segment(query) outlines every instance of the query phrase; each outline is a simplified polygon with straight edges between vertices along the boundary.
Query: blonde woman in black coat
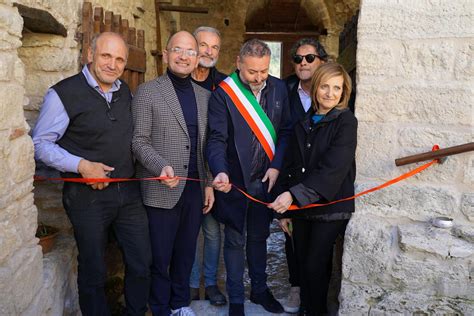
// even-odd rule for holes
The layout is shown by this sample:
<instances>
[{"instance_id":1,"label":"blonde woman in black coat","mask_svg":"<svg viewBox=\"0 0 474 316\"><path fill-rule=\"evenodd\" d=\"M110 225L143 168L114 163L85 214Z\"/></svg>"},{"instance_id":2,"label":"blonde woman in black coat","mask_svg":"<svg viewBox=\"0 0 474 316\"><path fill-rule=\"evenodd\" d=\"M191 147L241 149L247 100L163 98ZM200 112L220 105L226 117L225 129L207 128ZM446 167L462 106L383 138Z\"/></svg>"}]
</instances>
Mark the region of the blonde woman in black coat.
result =
<instances>
[{"instance_id":1,"label":"blonde woman in black coat","mask_svg":"<svg viewBox=\"0 0 474 316\"><path fill-rule=\"evenodd\" d=\"M354 200L324 206L286 212L291 203L302 207L314 203L326 203L354 195L355 167L355 154L357 138L357 120L347 106L351 92L351 80L342 66L336 63L327 63L319 67L312 77L312 107L303 120L297 123L294 130L294 138L289 148L284 168L281 175L281 186L286 190L268 206L285 217L280 223L284 231L292 235L300 273L301 287L301 315L319 315L327 313L326 300L331 273L329 268L332 262L333 246L338 235L343 234L354 209ZM289 230L292 222L293 231Z\"/></svg>"}]
</instances>

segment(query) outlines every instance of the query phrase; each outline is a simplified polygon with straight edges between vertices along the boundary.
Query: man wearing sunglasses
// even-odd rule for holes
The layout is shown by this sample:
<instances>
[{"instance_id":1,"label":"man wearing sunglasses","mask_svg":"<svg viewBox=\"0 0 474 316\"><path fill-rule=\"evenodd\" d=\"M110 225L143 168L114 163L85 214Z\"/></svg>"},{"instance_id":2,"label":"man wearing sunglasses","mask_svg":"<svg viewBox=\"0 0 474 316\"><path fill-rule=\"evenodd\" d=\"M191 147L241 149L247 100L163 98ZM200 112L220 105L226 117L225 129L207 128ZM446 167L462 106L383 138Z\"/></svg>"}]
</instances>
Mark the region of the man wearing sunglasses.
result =
<instances>
[{"instance_id":1,"label":"man wearing sunglasses","mask_svg":"<svg viewBox=\"0 0 474 316\"><path fill-rule=\"evenodd\" d=\"M104 32L93 39L88 52L89 64L84 66L80 73L65 79L53 86L46 94L37 123L33 131L33 139L36 159L60 171L64 178L133 178L135 171L131 149L132 131L132 120L130 106L132 97L127 84L119 79L123 72L127 63L128 51L127 45L118 33ZM122 250L125 263L125 287L126 315L146 315L150 281L150 268L151 258L147 216L142 202L138 183L132 182L115 183L101 182L81 183L65 182L63 190L63 204L72 225L78 250L78 281L79 303L83 315L110 315L104 290L106 275L106 268L104 257L109 229L112 229Z\"/></svg>"},{"instance_id":2,"label":"man wearing sunglasses","mask_svg":"<svg viewBox=\"0 0 474 316\"><path fill-rule=\"evenodd\" d=\"M328 60L328 56L323 46L316 40L312 38L303 38L294 44L291 51L292 60L294 67L295 74L287 78L286 80L289 93L291 112L294 123L303 118L305 114L311 106L311 98L310 94L312 77L317 68Z\"/></svg>"},{"instance_id":3,"label":"man wearing sunglasses","mask_svg":"<svg viewBox=\"0 0 474 316\"><path fill-rule=\"evenodd\" d=\"M328 60L328 56L323 46L316 40L312 38L303 38L295 43L291 51L292 60L294 67L295 74L290 76L285 80L287 84L293 125L303 118L306 113L311 107L311 83L312 77L317 68ZM294 313L298 312L300 305L300 293L299 280L296 259L293 249L293 244L291 236L291 219L280 219L280 225L285 232L285 246L289 275L289 280L291 287L289 295L283 306L286 312L290 313Z\"/></svg>"}]
</instances>

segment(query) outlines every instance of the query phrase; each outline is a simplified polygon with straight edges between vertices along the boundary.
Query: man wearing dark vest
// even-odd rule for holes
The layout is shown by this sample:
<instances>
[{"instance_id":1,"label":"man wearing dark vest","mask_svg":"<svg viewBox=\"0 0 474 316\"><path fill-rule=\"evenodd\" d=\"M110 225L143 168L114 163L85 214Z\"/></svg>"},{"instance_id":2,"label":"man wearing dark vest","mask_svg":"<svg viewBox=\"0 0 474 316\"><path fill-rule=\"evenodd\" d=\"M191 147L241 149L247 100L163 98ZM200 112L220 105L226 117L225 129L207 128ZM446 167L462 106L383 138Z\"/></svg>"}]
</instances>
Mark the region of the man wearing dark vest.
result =
<instances>
[{"instance_id":1,"label":"man wearing dark vest","mask_svg":"<svg viewBox=\"0 0 474 316\"><path fill-rule=\"evenodd\" d=\"M163 53L163 59L168 68L164 75L140 85L133 101L132 110L135 128L132 143L132 148L138 160L138 172L141 177L167 177L159 181L150 181L142 182L143 199L148 214L151 239L153 262L151 270L152 276L152 284L149 303L154 316L169 316L170 314L182 316L193 316L195 312L189 307L190 301L189 279L194 259L197 237L203 216L211 209L214 202L214 196L211 184L212 178L205 163L203 154L207 137L207 123L209 91L192 82L190 74L197 67L198 61L197 42L189 32L181 31L170 37ZM177 176L203 180L200 182L176 178Z\"/></svg>"},{"instance_id":2,"label":"man wearing dark vest","mask_svg":"<svg viewBox=\"0 0 474 316\"><path fill-rule=\"evenodd\" d=\"M292 119L294 124L303 119L305 115L311 107L311 85L312 77L317 68L328 60L328 55L322 45L316 40L312 38L303 38L296 42L293 46L290 52L295 72L296 73L285 79L288 89ZM300 308L300 289L296 258L294 253L290 227L291 219L285 218L280 220L280 225L285 233L285 246L289 275L289 280L291 287L290 292L284 306L285 311L289 313L296 313Z\"/></svg>"},{"instance_id":3,"label":"man wearing dark vest","mask_svg":"<svg viewBox=\"0 0 474 316\"><path fill-rule=\"evenodd\" d=\"M204 26L200 26L195 30L193 34L198 44L198 56L199 62L198 66L191 74L193 82L210 91L214 91L220 82L227 77L227 76L217 70L215 66L218 60L221 46L221 40L219 31L215 28ZM217 306L226 304L226 298L219 289L217 285L217 276L220 253L221 241L221 236L220 225L211 214L206 214L203 220L202 227L204 245L202 248L202 268L204 277L205 293L205 298L210 301L210 304ZM190 285L191 299L196 300L200 299L199 293L201 274L201 262L200 258L199 247L197 247L195 259L190 278Z\"/></svg>"},{"instance_id":4,"label":"man wearing dark vest","mask_svg":"<svg viewBox=\"0 0 474 316\"><path fill-rule=\"evenodd\" d=\"M268 74L271 54L268 44L256 39L244 43L237 58L237 66L238 70L225 79L213 93L209 103L209 137L206 152L210 169L215 178L213 182L216 191L216 207L213 214L217 220L225 224L224 257L227 275L227 291L229 298L229 316L244 316L244 290L243 277L245 265L245 248L251 283L250 301L261 305L268 311L274 313L283 313L283 307L273 296L267 285L266 263L267 259L267 246L266 241L269 236L269 229L273 214L266 206L250 201L230 185L234 184L260 200L269 201L271 192L283 163L284 154L291 134L291 119L289 111L287 91L284 82Z\"/></svg>"},{"instance_id":5,"label":"man wearing dark vest","mask_svg":"<svg viewBox=\"0 0 474 316\"><path fill-rule=\"evenodd\" d=\"M118 34L106 32L93 39L88 55L89 64L85 66L79 74L63 80L49 89L45 97L38 120L33 132L36 159L43 161L47 165L60 171L63 177L72 178L134 178L134 163L131 150L132 128L131 105L131 93L126 83L118 79L122 75L127 61L128 53L127 45ZM63 204L74 230L74 234L78 249L78 286L80 307L83 315L111 315L105 298L104 285L106 278L106 268L104 258L109 229L112 229L123 252L125 263L125 287L126 315L145 315L150 283L150 270L151 258L147 216L142 202L138 182L109 183L105 182L76 183L66 182L63 189Z\"/></svg>"}]
</instances>

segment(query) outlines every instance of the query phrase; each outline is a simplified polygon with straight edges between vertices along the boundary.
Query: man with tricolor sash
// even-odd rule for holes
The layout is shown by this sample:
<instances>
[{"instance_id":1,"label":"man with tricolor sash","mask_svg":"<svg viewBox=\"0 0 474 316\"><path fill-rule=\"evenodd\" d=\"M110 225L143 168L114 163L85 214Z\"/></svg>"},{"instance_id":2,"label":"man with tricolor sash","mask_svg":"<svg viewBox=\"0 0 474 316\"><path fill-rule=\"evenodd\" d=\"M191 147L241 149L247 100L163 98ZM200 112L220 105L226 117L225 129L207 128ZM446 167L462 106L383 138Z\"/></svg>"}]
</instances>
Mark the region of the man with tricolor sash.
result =
<instances>
[{"instance_id":1,"label":"man with tricolor sash","mask_svg":"<svg viewBox=\"0 0 474 316\"><path fill-rule=\"evenodd\" d=\"M250 301L263 306L268 312L283 313L283 307L273 296L267 286L266 261L266 240L269 235L269 227L274 215L265 206L252 202L231 186L236 185L260 200L271 201L271 193L280 171L291 131L291 117L286 86L284 82L268 74L271 51L265 43L256 39L244 43L237 58L237 70L223 81L213 93L209 102L208 122L209 126L209 136L206 151L209 167L215 178L213 184L216 191L216 207L213 214L217 220L225 224L224 258L227 272L227 291L229 298L229 315L244 315L244 293L243 276L245 265L244 245L245 245L251 283Z\"/></svg>"}]
</instances>

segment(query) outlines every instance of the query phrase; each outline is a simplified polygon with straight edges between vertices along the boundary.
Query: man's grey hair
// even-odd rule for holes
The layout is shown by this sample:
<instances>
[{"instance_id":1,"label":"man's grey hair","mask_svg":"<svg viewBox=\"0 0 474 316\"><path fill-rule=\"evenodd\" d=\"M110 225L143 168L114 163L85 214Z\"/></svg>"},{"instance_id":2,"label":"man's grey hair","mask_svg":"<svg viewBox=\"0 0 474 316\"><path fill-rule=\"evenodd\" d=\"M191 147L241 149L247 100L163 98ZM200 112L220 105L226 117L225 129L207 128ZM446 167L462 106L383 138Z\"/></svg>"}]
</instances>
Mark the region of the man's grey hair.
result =
<instances>
[{"instance_id":1,"label":"man's grey hair","mask_svg":"<svg viewBox=\"0 0 474 316\"><path fill-rule=\"evenodd\" d=\"M215 28L207 26L200 26L194 30L193 35L195 37L197 37L198 33L203 32L207 32L216 34L220 39L221 35L219 31Z\"/></svg>"},{"instance_id":2,"label":"man's grey hair","mask_svg":"<svg viewBox=\"0 0 474 316\"><path fill-rule=\"evenodd\" d=\"M291 57L295 56L296 52L298 48L305 45L309 45L314 47L318 55L323 61L327 62L329 57L327 53L321 43L317 40L313 38L304 38L299 40L298 40L293 46L290 52Z\"/></svg>"},{"instance_id":3,"label":"man's grey hair","mask_svg":"<svg viewBox=\"0 0 474 316\"><path fill-rule=\"evenodd\" d=\"M258 39L250 39L243 44L240 50L239 55L240 59L242 59L247 56L258 57L271 56L271 51L268 45L264 42Z\"/></svg>"},{"instance_id":4,"label":"man's grey hair","mask_svg":"<svg viewBox=\"0 0 474 316\"><path fill-rule=\"evenodd\" d=\"M126 48L127 53L126 57L128 58L129 51L128 46L123 37L119 33L111 32L101 32L103 33L98 33L93 36L91 42L90 47L93 55L95 55L97 47L97 42L100 37L107 35L112 36L116 36L116 37L121 39L123 42Z\"/></svg>"}]
</instances>

